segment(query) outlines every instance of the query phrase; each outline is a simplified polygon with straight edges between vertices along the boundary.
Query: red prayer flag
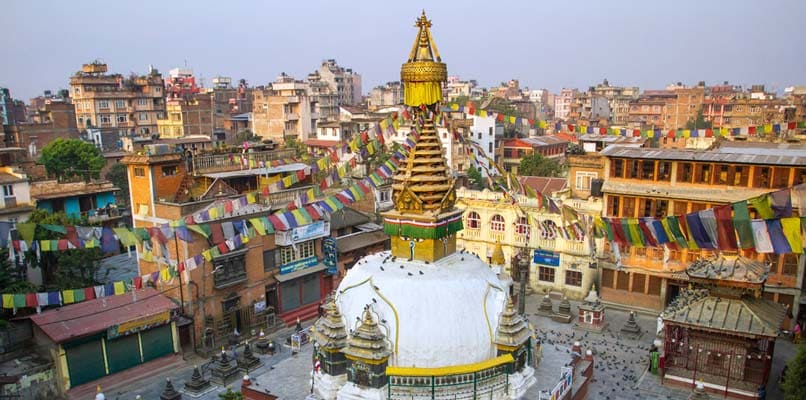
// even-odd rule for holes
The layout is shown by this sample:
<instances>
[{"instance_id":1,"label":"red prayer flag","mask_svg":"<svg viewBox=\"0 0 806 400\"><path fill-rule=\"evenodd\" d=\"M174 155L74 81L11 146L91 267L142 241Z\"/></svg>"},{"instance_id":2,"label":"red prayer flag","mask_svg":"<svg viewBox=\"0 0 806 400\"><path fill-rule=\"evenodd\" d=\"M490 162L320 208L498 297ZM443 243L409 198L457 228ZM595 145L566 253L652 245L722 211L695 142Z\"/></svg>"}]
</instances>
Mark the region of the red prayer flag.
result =
<instances>
[{"instance_id":1,"label":"red prayer flag","mask_svg":"<svg viewBox=\"0 0 806 400\"><path fill-rule=\"evenodd\" d=\"M135 289L141 289L142 287L142 277L138 276L137 276L133 278L133 282Z\"/></svg>"},{"instance_id":2,"label":"red prayer flag","mask_svg":"<svg viewBox=\"0 0 806 400\"><path fill-rule=\"evenodd\" d=\"M640 137L641 135L641 131L639 129L635 129L634 131L633 129L633 136L636 137Z\"/></svg>"},{"instance_id":3,"label":"red prayer flag","mask_svg":"<svg viewBox=\"0 0 806 400\"><path fill-rule=\"evenodd\" d=\"M676 131L674 130L669 130L667 136L670 138L675 138L676 134Z\"/></svg>"},{"instance_id":4,"label":"red prayer flag","mask_svg":"<svg viewBox=\"0 0 806 400\"><path fill-rule=\"evenodd\" d=\"M713 137L713 130L711 129L706 129L705 132L705 137Z\"/></svg>"},{"instance_id":5,"label":"red prayer flag","mask_svg":"<svg viewBox=\"0 0 806 400\"><path fill-rule=\"evenodd\" d=\"M748 134L751 135L756 135L757 131L756 127L754 126L750 126L748 129Z\"/></svg>"},{"instance_id":6,"label":"red prayer flag","mask_svg":"<svg viewBox=\"0 0 806 400\"><path fill-rule=\"evenodd\" d=\"M797 123L795 122L790 122L787 124L787 128L788 130L792 130L796 129L797 125Z\"/></svg>"},{"instance_id":7,"label":"red prayer flag","mask_svg":"<svg viewBox=\"0 0 806 400\"><path fill-rule=\"evenodd\" d=\"M607 128L603 127L600 127L599 130L599 134L602 135L606 135L607 133Z\"/></svg>"},{"instance_id":8,"label":"red prayer flag","mask_svg":"<svg viewBox=\"0 0 806 400\"><path fill-rule=\"evenodd\" d=\"M568 131L573 132L574 130L574 125L572 124L568 124L567 127Z\"/></svg>"},{"instance_id":9,"label":"red prayer flag","mask_svg":"<svg viewBox=\"0 0 806 400\"><path fill-rule=\"evenodd\" d=\"M38 307L38 301L36 293L26 293L25 296L26 307L29 307L33 308Z\"/></svg>"},{"instance_id":10,"label":"red prayer flag","mask_svg":"<svg viewBox=\"0 0 806 400\"><path fill-rule=\"evenodd\" d=\"M88 300L95 299L95 292L93 287L88 287L83 289L84 293L85 300ZM140 279L140 277L137 277L137 279Z\"/></svg>"},{"instance_id":11,"label":"red prayer flag","mask_svg":"<svg viewBox=\"0 0 806 400\"><path fill-rule=\"evenodd\" d=\"M738 249L736 233L732 220L732 209L731 205L725 205L714 208L715 217L717 222L717 245L720 250L733 251L737 251Z\"/></svg>"}]
</instances>

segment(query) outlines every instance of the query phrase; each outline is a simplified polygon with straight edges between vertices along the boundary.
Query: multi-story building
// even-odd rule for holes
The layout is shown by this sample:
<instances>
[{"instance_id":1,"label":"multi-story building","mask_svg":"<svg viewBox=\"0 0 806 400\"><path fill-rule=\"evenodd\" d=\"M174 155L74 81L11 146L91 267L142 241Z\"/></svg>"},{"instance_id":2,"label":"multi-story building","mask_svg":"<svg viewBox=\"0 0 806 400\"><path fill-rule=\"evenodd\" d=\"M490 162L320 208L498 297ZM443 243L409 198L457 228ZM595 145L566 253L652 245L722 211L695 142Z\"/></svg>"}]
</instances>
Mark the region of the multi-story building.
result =
<instances>
[{"instance_id":1,"label":"multi-story building","mask_svg":"<svg viewBox=\"0 0 806 400\"><path fill-rule=\"evenodd\" d=\"M463 81L457 76L449 76L447 80L447 84L443 90L443 96L450 101L452 101L459 97L470 97L474 88L478 85L475 80Z\"/></svg>"},{"instance_id":2,"label":"multi-story building","mask_svg":"<svg viewBox=\"0 0 806 400\"><path fill-rule=\"evenodd\" d=\"M784 113L787 103L782 99L752 99L748 93L739 93L729 98L721 97L713 97L705 98L703 102L703 115L705 119L711 122L713 128L726 128L755 126L769 123L785 121Z\"/></svg>"},{"instance_id":3,"label":"multi-story building","mask_svg":"<svg viewBox=\"0 0 806 400\"><path fill-rule=\"evenodd\" d=\"M130 155L120 161L128 166L134 227L150 229L175 220L203 223L211 231L207 238L192 228L187 232L191 239L173 238L168 242L160 242L157 234L137 248L140 274L149 274L164 268L167 262L183 261L199 255L211 246L225 246L227 240L236 240L242 243L233 250L211 254L210 260L198 263L197 268L188 270L181 287L178 279L156 283L157 289L179 302L185 315L192 320L191 329L179 328L184 343L191 340L209 350L219 348L236 329L240 334L292 324L298 316L303 319L316 316L320 302L333 288L333 276L325 274L322 259L322 238L330 235L329 222L320 220L301 227L279 230L275 233L258 232L246 242L238 233L243 233L247 223L254 229L254 219L265 217L294 201L302 193L313 187L309 167L299 163L273 167L242 169L241 153L233 157L227 154L199 154L193 157L191 171L187 166L190 162L179 153L155 146L143 155ZM258 190L288 174L305 175L294 186L267 194ZM288 151L245 153L249 163L287 157Z\"/></svg>"},{"instance_id":4,"label":"multi-story building","mask_svg":"<svg viewBox=\"0 0 806 400\"><path fill-rule=\"evenodd\" d=\"M676 96L668 100L665 107L663 126L665 130L674 129L680 129L685 128L690 121L695 121L698 114L702 109L705 92L705 87L704 82L701 82L695 87L688 88L684 87L676 87L673 91Z\"/></svg>"},{"instance_id":5,"label":"multi-story building","mask_svg":"<svg viewBox=\"0 0 806 400\"><path fill-rule=\"evenodd\" d=\"M29 156L33 159L38 158L38 151L57 138L70 139L75 139L80 137L79 129L76 124L76 118L74 104L63 100L54 98L49 100L39 108L32 111L29 122L23 122L18 124L18 128L20 137L20 147L26 147L29 152Z\"/></svg>"},{"instance_id":6,"label":"multi-story building","mask_svg":"<svg viewBox=\"0 0 806 400\"><path fill-rule=\"evenodd\" d=\"M362 103L362 80L360 75L349 68L344 68L338 65L335 59L328 59L322 61L320 68L316 71L322 80L330 86L331 92L337 95L338 105L356 105Z\"/></svg>"},{"instance_id":7,"label":"multi-story building","mask_svg":"<svg viewBox=\"0 0 806 400\"><path fill-rule=\"evenodd\" d=\"M3 195L0 199L0 221L10 222L12 225L18 222L26 221L34 207L30 193L30 185L27 175L9 166L2 166L0 169L0 184L3 190Z\"/></svg>"},{"instance_id":8,"label":"multi-story building","mask_svg":"<svg viewBox=\"0 0 806 400\"><path fill-rule=\"evenodd\" d=\"M503 272L509 273L515 281L519 281L518 270L511 268L515 256L526 250L530 261L526 279L531 289L541 293L552 293L559 297L565 295L574 299L582 299L587 293L597 276L590 241L586 237L566 239L557 233L563 222L559 214L549 214L539 207L538 200L515 194L516 204L504 200L502 192L478 191L458 188L456 208L463 209L464 229L458 235L456 245L492 264L494 251L500 246L504 256Z\"/></svg>"},{"instance_id":9,"label":"multi-story building","mask_svg":"<svg viewBox=\"0 0 806 400\"><path fill-rule=\"evenodd\" d=\"M308 75L307 80L309 87L309 94L316 106L316 111L319 115L319 122L334 121L339 119L339 107L341 103L339 95L336 91L332 90L330 84L322 78L318 71L316 71Z\"/></svg>"},{"instance_id":10,"label":"multi-story building","mask_svg":"<svg viewBox=\"0 0 806 400\"><path fill-rule=\"evenodd\" d=\"M799 144L782 144L726 141L709 150L663 149L632 148L615 146L606 148L599 153L604 157L604 217L629 218L679 216L752 198L779 189L791 187L806 182L806 147ZM715 251L650 247L616 246L608 244L601 263L601 294L604 301L659 311L669 304L688 283L684 270L694 261L712 256ZM731 253L769 263L771 267L764 288L764 298L786 305L798 316L805 257L794 254L757 254L753 248Z\"/></svg>"},{"instance_id":11,"label":"multi-story building","mask_svg":"<svg viewBox=\"0 0 806 400\"><path fill-rule=\"evenodd\" d=\"M253 100L252 129L253 133L266 139L272 139L279 142L284 142L286 138L293 138L298 141L306 141L316 129L316 123L319 117L315 110L316 106L308 91L309 85L283 73L267 88L260 87L253 90Z\"/></svg>"},{"instance_id":12,"label":"multi-story building","mask_svg":"<svg viewBox=\"0 0 806 400\"><path fill-rule=\"evenodd\" d=\"M478 144L480 148L484 150L484 154L479 154L479 150L471 146L470 151L474 152L476 157L476 162L481 173L485 178L488 174L488 171L494 175L498 172L487 157L495 161L498 153L497 145L503 137L504 131L504 127L502 123L496 121L495 117L489 116L484 117L471 114L472 124L469 129L469 137L468 139Z\"/></svg>"},{"instance_id":13,"label":"multi-story building","mask_svg":"<svg viewBox=\"0 0 806 400\"><path fill-rule=\"evenodd\" d=\"M574 97L577 95L578 91L577 89L567 89L563 88L559 95L555 96L554 107L554 117L557 119L564 120L567 118L570 111L571 104L574 102Z\"/></svg>"},{"instance_id":14,"label":"multi-story building","mask_svg":"<svg viewBox=\"0 0 806 400\"><path fill-rule=\"evenodd\" d=\"M212 88L203 92L213 97L215 111L214 122L214 134L216 140L224 140L228 142L234 139L236 134L242 130L248 129L249 121L243 121L243 116L248 116L252 109L252 90L245 79L239 80L237 87L232 87L232 78L219 76L212 79L213 84Z\"/></svg>"},{"instance_id":15,"label":"multi-story building","mask_svg":"<svg viewBox=\"0 0 806 400\"><path fill-rule=\"evenodd\" d=\"M169 71L168 77L165 81L165 95L166 99L187 99L200 92L200 88L196 84L195 78L193 74L193 70L188 68L174 68Z\"/></svg>"},{"instance_id":16,"label":"multi-story building","mask_svg":"<svg viewBox=\"0 0 806 400\"><path fill-rule=\"evenodd\" d=\"M675 99L676 95L673 91L665 90L646 90L639 98L630 102L630 107L627 121L630 126L641 129L648 128L652 129L664 127L666 107L667 103Z\"/></svg>"},{"instance_id":17,"label":"multi-story building","mask_svg":"<svg viewBox=\"0 0 806 400\"><path fill-rule=\"evenodd\" d=\"M503 157L500 163L506 171L517 174L521 160L525 157L536 153L541 155L545 158L554 159L558 161L564 159L569 142L566 140L557 136L536 136L538 137L507 139L502 142L503 153Z\"/></svg>"},{"instance_id":18,"label":"multi-story building","mask_svg":"<svg viewBox=\"0 0 806 400\"><path fill-rule=\"evenodd\" d=\"M388 82L384 85L373 88L368 99L368 107L373 110L386 107L396 106L402 104L404 89L402 84L398 81Z\"/></svg>"},{"instance_id":19,"label":"multi-story building","mask_svg":"<svg viewBox=\"0 0 806 400\"><path fill-rule=\"evenodd\" d=\"M158 120L158 132L161 138L175 138L184 136L199 135L211 136L213 133L213 121L215 117L213 106L213 97L207 93L204 93L180 98L171 98L166 103L166 109L165 118Z\"/></svg>"},{"instance_id":20,"label":"multi-story building","mask_svg":"<svg viewBox=\"0 0 806 400\"><path fill-rule=\"evenodd\" d=\"M121 135L150 135L157 133L157 120L164 117L165 109L164 82L161 74L152 67L147 75L125 77L119 74L107 74L107 64L96 62L83 65L81 70L70 78L70 92L76 111L77 124L80 129L93 127L118 129Z\"/></svg>"}]
</instances>

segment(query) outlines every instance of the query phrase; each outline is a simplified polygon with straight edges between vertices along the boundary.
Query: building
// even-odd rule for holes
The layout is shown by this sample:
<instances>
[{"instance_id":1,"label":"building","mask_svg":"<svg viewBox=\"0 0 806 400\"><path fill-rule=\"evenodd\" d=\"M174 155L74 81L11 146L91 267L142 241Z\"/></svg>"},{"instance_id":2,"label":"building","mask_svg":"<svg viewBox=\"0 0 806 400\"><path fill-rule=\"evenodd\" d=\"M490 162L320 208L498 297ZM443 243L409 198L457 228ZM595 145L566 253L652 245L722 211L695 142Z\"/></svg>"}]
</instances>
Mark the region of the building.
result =
<instances>
[{"instance_id":1,"label":"building","mask_svg":"<svg viewBox=\"0 0 806 400\"><path fill-rule=\"evenodd\" d=\"M663 382L668 385L691 386L701 381L709 392L733 398L750 399L763 398L762 394L772 374L772 361L776 340L786 317L786 306L761 298L761 293L767 277L767 268L762 262L738 256L721 255L695 261L687 269L685 273L692 282L692 287L683 291L662 313L661 335L663 339L664 369Z\"/></svg>"},{"instance_id":2,"label":"building","mask_svg":"<svg viewBox=\"0 0 806 400\"><path fill-rule=\"evenodd\" d=\"M76 117L74 104L66 101L58 101L54 99L48 101L40 108L33 110L29 122L21 122L17 125L20 137L20 147L27 148L31 159L37 159L39 151L57 138L68 139L76 139L80 138L79 130L76 124Z\"/></svg>"},{"instance_id":3,"label":"building","mask_svg":"<svg viewBox=\"0 0 806 400\"><path fill-rule=\"evenodd\" d=\"M524 138L505 139L502 144L503 150L503 157L502 162L504 170L517 174L521 160L525 157L534 154L539 154L545 158L553 159L559 162L563 160L569 143L567 140L554 136L536 136L538 137Z\"/></svg>"},{"instance_id":4,"label":"building","mask_svg":"<svg viewBox=\"0 0 806 400\"><path fill-rule=\"evenodd\" d=\"M14 167L4 166L0 168L0 184L3 189L3 196L0 202L0 221L4 221L13 224L26 221L34 207L30 193L30 185L27 175L18 171Z\"/></svg>"},{"instance_id":5,"label":"building","mask_svg":"<svg viewBox=\"0 0 806 400\"><path fill-rule=\"evenodd\" d=\"M253 93L252 132L265 139L271 139L281 143L288 138L303 142L309 138L316 129L316 123L319 117L315 110L315 103L309 95L309 85L283 73L267 88L254 88Z\"/></svg>"},{"instance_id":6,"label":"building","mask_svg":"<svg viewBox=\"0 0 806 400\"><path fill-rule=\"evenodd\" d=\"M721 142L717 147L707 150L629 148L616 146L606 148L599 153L605 157L603 183L604 206L603 217L628 218L680 216L749 199L779 189L787 188L806 182L806 148L799 144L780 144L749 142ZM601 295L604 301L659 311L666 307L689 282L682 273L694 261L712 256L713 250L623 246L617 249L611 244L605 244L605 255L601 262ZM764 286L763 297L789 307L795 316L799 316L805 257L792 254L757 254L753 249L737 251L738 255L772 264L767 281L772 283Z\"/></svg>"},{"instance_id":7,"label":"building","mask_svg":"<svg viewBox=\"0 0 806 400\"><path fill-rule=\"evenodd\" d=\"M152 230L171 221L185 221L189 225L205 225L211 232L206 236L196 229L189 229L186 239L163 241L156 234L137 248L141 274L158 272L167 261L193 259L214 246L218 249L229 249L225 242L233 243L231 251L215 250L206 261L198 263L198 268L189 271L182 287L177 280L157 283L157 289L181 304L185 315L193 320L193 324L180 327L181 344L209 350L219 348L237 328L240 333L278 328L299 318L306 319L316 315L320 302L333 286L333 281L322 262L322 239L330 234L328 222L321 220L284 230L268 231L268 216L292 202L313 187L310 168L300 162L273 167L259 166L290 155L288 151L259 151L231 154L215 154L179 152L153 145L141 155L128 155L122 161L128 168L134 228ZM263 189L291 173L300 181L284 189Z\"/></svg>"},{"instance_id":8,"label":"building","mask_svg":"<svg viewBox=\"0 0 806 400\"><path fill-rule=\"evenodd\" d=\"M166 103L166 107L165 118L157 120L157 128L160 138L174 138L197 135L213 136L213 121L215 117L213 106L213 98L209 93L192 95L188 94L183 97L170 98Z\"/></svg>"},{"instance_id":9,"label":"building","mask_svg":"<svg viewBox=\"0 0 806 400\"><path fill-rule=\"evenodd\" d=\"M695 87L688 88L684 87L678 87L673 90L675 96L666 103L666 108L664 114L664 129L668 130L675 129L683 129L691 122L695 122L698 114L701 112L706 89L704 82L701 82Z\"/></svg>"},{"instance_id":10,"label":"building","mask_svg":"<svg viewBox=\"0 0 806 400\"><path fill-rule=\"evenodd\" d=\"M116 295L93 299L37 314L30 317L33 327L34 350L54 362L59 389L62 393L105 376L110 375L175 354L180 351L175 312L176 304L155 289L146 287L132 294Z\"/></svg>"},{"instance_id":11,"label":"building","mask_svg":"<svg viewBox=\"0 0 806 400\"><path fill-rule=\"evenodd\" d=\"M331 93L335 93L337 97L337 106L346 105L359 105L362 101L362 80L360 74L356 73L352 69L339 66L335 59L323 60L319 68L316 72L322 81L326 82L330 88Z\"/></svg>"},{"instance_id":12,"label":"building","mask_svg":"<svg viewBox=\"0 0 806 400\"><path fill-rule=\"evenodd\" d=\"M502 123L497 122L495 118L491 116L483 117L482 116L470 115L472 122L468 139L471 141L476 142L493 161L497 161L495 156L499 153L497 147L504 135L504 127ZM478 149L471 147L470 151L474 152L476 157L476 166L484 176L488 176L488 171L497 175L497 169L491 164L489 159L482 154L479 154Z\"/></svg>"},{"instance_id":13,"label":"building","mask_svg":"<svg viewBox=\"0 0 806 400\"><path fill-rule=\"evenodd\" d=\"M330 237L335 240L338 272L335 276L336 285L346 273L363 257L389 249L389 236L383 232L383 227L371 221L370 217L350 207L346 207L328 215L331 233Z\"/></svg>"},{"instance_id":14,"label":"building","mask_svg":"<svg viewBox=\"0 0 806 400\"><path fill-rule=\"evenodd\" d=\"M384 85L373 88L370 92L367 103L369 108L375 110L386 107L399 106L403 101L403 87L402 83L398 81L388 82Z\"/></svg>"},{"instance_id":15,"label":"building","mask_svg":"<svg viewBox=\"0 0 806 400\"><path fill-rule=\"evenodd\" d=\"M216 140L231 143L239 132L249 129L249 121L244 121L242 116L251 114L253 97L252 90L245 79L239 80L237 87L232 87L232 78L219 76L212 79L213 85L210 91L205 92L214 97L213 98L215 110L214 123L214 132ZM221 136L223 132L224 137Z\"/></svg>"},{"instance_id":16,"label":"building","mask_svg":"<svg viewBox=\"0 0 806 400\"><path fill-rule=\"evenodd\" d=\"M457 76L449 76L444 91L443 96L450 101L453 101L461 97L469 98L478 84L475 80L463 81Z\"/></svg>"},{"instance_id":17,"label":"building","mask_svg":"<svg viewBox=\"0 0 806 400\"><path fill-rule=\"evenodd\" d=\"M30 186L30 196L34 201L37 209L45 210L51 213L62 212L73 218L87 217L91 221L95 222L104 220L120 218L120 214L116 204L115 195L121 190L108 181L90 182L59 182L54 180L32 182Z\"/></svg>"},{"instance_id":18,"label":"building","mask_svg":"<svg viewBox=\"0 0 806 400\"><path fill-rule=\"evenodd\" d=\"M571 109L571 105L574 101L574 98L578 93L577 89L567 89L563 88L559 95L555 96L554 107L554 118L561 120L565 120L568 116Z\"/></svg>"},{"instance_id":19,"label":"building","mask_svg":"<svg viewBox=\"0 0 806 400\"><path fill-rule=\"evenodd\" d=\"M149 136L157 133L157 120L164 117L165 107L164 82L162 76L156 69L150 68L148 75L124 77L120 74L107 74L107 64L96 61L82 66L82 70L70 77L70 93L75 109L77 125L80 129L93 127L104 128L116 128L122 136L131 134Z\"/></svg>"},{"instance_id":20,"label":"building","mask_svg":"<svg viewBox=\"0 0 806 400\"><path fill-rule=\"evenodd\" d=\"M307 81L309 88L309 93L315 104L316 111L319 115L320 122L331 121L339 120L339 112L341 101L338 94L327 81L323 80L318 71L315 71L307 76Z\"/></svg>"},{"instance_id":21,"label":"building","mask_svg":"<svg viewBox=\"0 0 806 400\"><path fill-rule=\"evenodd\" d=\"M583 237L568 239L557 233L563 224L561 215L544 211L538 200L521 195L516 195L516 204L504 200L503 194L486 190L478 191L461 188L457 190L457 207L464 210L463 221L465 228L458 236L457 246L477 255L488 264L493 264L496 246L503 251L503 271L511 275L516 282L521 279L517 270L512 268L520 251L527 251L530 262L525 278L531 289L537 293L553 294L557 299L566 296L573 299L583 299L598 276L589 240ZM551 196L547 191L544 196Z\"/></svg>"},{"instance_id":22,"label":"building","mask_svg":"<svg viewBox=\"0 0 806 400\"><path fill-rule=\"evenodd\" d=\"M516 313L509 297L509 288L486 263L469 254L456 252L456 234L462 230L461 211L455 208L454 182L442 157L442 147L432 118L423 112L422 132L405 166L394 178L393 185L395 208L384 214L384 231L391 236L391 251L366 256L347 272L334 295L325 305L324 314L314 325L312 334L321 366L313 371L313 391L322 399L429 398L480 397L503 400L520 398L535 382L532 356L531 331L524 319ZM407 88L405 104L416 109L420 106L437 107L442 100L441 83L447 79L446 65L442 63L429 33L430 21L423 15L416 23L420 30L408 62L402 68L402 79Z\"/></svg>"},{"instance_id":23,"label":"building","mask_svg":"<svg viewBox=\"0 0 806 400\"><path fill-rule=\"evenodd\" d=\"M196 84L195 78L193 74L193 70L188 68L175 68L170 70L169 69L168 77L165 81L165 96L167 100L178 99L187 99L199 93L200 89Z\"/></svg>"},{"instance_id":24,"label":"building","mask_svg":"<svg viewBox=\"0 0 806 400\"><path fill-rule=\"evenodd\" d=\"M639 129L652 129L664 127L666 122L667 103L674 101L677 97L673 91L665 90L645 90L641 96L634 100L630 101L627 122L629 126Z\"/></svg>"}]
</instances>

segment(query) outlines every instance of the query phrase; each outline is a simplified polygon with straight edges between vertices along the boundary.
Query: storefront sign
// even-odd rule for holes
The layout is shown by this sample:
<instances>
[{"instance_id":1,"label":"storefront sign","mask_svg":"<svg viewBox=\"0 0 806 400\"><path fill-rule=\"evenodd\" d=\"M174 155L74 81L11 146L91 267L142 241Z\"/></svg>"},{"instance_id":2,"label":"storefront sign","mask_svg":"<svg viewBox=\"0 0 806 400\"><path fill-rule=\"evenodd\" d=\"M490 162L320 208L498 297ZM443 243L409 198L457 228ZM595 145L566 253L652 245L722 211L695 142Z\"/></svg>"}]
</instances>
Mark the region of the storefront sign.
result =
<instances>
[{"instance_id":1,"label":"storefront sign","mask_svg":"<svg viewBox=\"0 0 806 400\"><path fill-rule=\"evenodd\" d=\"M295 260L286 264L280 265L280 274L285 274L315 266L318 262L317 256L311 256L311 257Z\"/></svg>"},{"instance_id":2,"label":"storefront sign","mask_svg":"<svg viewBox=\"0 0 806 400\"><path fill-rule=\"evenodd\" d=\"M337 243L335 239L331 237L327 237L322 240L323 254L323 263L327 268L326 272L331 275L336 275L338 272L338 258Z\"/></svg>"},{"instance_id":3,"label":"storefront sign","mask_svg":"<svg viewBox=\"0 0 806 400\"><path fill-rule=\"evenodd\" d=\"M560 265L560 257L559 253L554 252L546 250L542 250L536 249L534 252L534 263L537 264L556 267Z\"/></svg>"},{"instance_id":4,"label":"storefront sign","mask_svg":"<svg viewBox=\"0 0 806 400\"><path fill-rule=\"evenodd\" d=\"M275 241L277 245L286 246L303 241L314 239L326 236L329 234L329 223L322 221L318 221L304 226L293 228L287 231L279 231L275 233Z\"/></svg>"},{"instance_id":5,"label":"storefront sign","mask_svg":"<svg viewBox=\"0 0 806 400\"><path fill-rule=\"evenodd\" d=\"M166 311L150 316L141 318L112 326L107 329L107 338L111 339L149 329L166 323L170 321L170 311Z\"/></svg>"},{"instance_id":6,"label":"storefront sign","mask_svg":"<svg viewBox=\"0 0 806 400\"><path fill-rule=\"evenodd\" d=\"M266 309L266 302L265 300L261 300L254 303L254 311L256 314L262 312Z\"/></svg>"}]
</instances>

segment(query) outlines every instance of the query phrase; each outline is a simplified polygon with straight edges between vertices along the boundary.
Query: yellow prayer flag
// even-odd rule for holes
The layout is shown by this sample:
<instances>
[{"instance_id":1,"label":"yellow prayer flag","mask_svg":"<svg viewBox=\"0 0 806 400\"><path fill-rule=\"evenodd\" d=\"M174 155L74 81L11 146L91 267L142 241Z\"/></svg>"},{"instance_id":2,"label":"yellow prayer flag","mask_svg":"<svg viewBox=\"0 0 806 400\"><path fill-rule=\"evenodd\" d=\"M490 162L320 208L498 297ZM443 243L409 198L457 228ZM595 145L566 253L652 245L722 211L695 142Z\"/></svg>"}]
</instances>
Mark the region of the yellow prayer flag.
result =
<instances>
[{"instance_id":1,"label":"yellow prayer flag","mask_svg":"<svg viewBox=\"0 0 806 400\"><path fill-rule=\"evenodd\" d=\"M206 261L211 261L212 257L211 251L208 249L207 249L203 251L202 252L201 254Z\"/></svg>"},{"instance_id":2,"label":"yellow prayer flag","mask_svg":"<svg viewBox=\"0 0 806 400\"><path fill-rule=\"evenodd\" d=\"M13 299L13 294L2 294L2 306L3 308L7 308L9 309L14 308Z\"/></svg>"},{"instance_id":3,"label":"yellow prayer flag","mask_svg":"<svg viewBox=\"0 0 806 400\"><path fill-rule=\"evenodd\" d=\"M720 132L721 136L725 137L729 136L729 129L725 127L724 127L720 129Z\"/></svg>"},{"instance_id":4,"label":"yellow prayer flag","mask_svg":"<svg viewBox=\"0 0 806 400\"><path fill-rule=\"evenodd\" d=\"M209 217L212 219L216 219L218 216L218 211L216 207L212 207L208 209L208 211Z\"/></svg>"},{"instance_id":5,"label":"yellow prayer flag","mask_svg":"<svg viewBox=\"0 0 806 400\"><path fill-rule=\"evenodd\" d=\"M453 111L458 111L459 109L459 105L455 103L452 103L451 106L450 106Z\"/></svg>"},{"instance_id":6,"label":"yellow prayer flag","mask_svg":"<svg viewBox=\"0 0 806 400\"><path fill-rule=\"evenodd\" d=\"M160 280L163 282L169 282L172 278L170 272L171 271L167 268L164 268L160 270Z\"/></svg>"},{"instance_id":7,"label":"yellow prayer flag","mask_svg":"<svg viewBox=\"0 0 806 400\"><path fill-rule=\"evenodd\" d=\"M764 126L763 124L763 129L764 133L771 133L772 131L772 124L765 124Z\"/></svg>"},{"instance_id":8,"label":"yellow prayer flag","mask_svg":"<svg viewBox=\"0 0 806 400\"><path fill-rule=\"evenodd\" d=\"M510 123L513 124L516 122L516 117L512 116L510 116L509 119Z\"/></svg>"},{"instance_id":9,"label":"yellow prayer flag","mask_svg":"<svg viewBox=\"0 0 806 400\"><path fill-rule=\"evenodd\" d=\"M262 236L266 234L266 231L261 220L258 218L251 218L249 220L255 230Z\"/></svg>"},{"instance_id":10,"label":"yellow prayer flag","mask_svg":"<svg viewBox=\"0 0 806 400\"><path fill-rule=\"evenodd\" d=\"M66 304L71 304L75 302L74 294L73 290L64 290L62 291L63 303Z\"/></svg>"},{"instance_id":11,"label":"yellow prayer flag","mask_svg":"<svg viewBox=\"0 0 806 400\"><path fill-rule=\"evenodd\" d=\"M683 130L683 137L685 138L689 138L691 134L691 130L687 129Z\"/></svg>"},{"instance_id":12,"label":"yellow prayer flag","mask_svg":"<svg viewBox=\"0 0 806 400\"><path fill-rule=\"evenodd\" d=\"M792 250L792 253L798 254L802 254L803 250L801 228L801 217L787 217L780 219L783 233Z\"/></svg>"},{"instance_id":13,"label":"yellow prayer flag","mask_svg":"<svg viewBox=\"0 0 806 400\"><path fill-rule=\"evenodd\" d=\"M480 113L479 113L481 117L487 117L488 115L486 110L480 110Z\"/></svg>"},{"instance_id":14,"label":"yellow prayer flag","mask_svg":"<svg viewBox=\"0 0 806 400\"><path fill-rule=\"evenodd\" d=\"M116 295L120 295L125 293L125 286L124 282L120 281L116 281L115 283L114 281L114 294Z\"/></svg>"},{"instance_id":15,"label":"yellow prayer flag","mask_svg":"<svg viewBox=\"0 0 806 400\"><path fill-rule=\"evenodd\" d=\"M247 193L246 197L249 204L253 204L256 203L256 197L255 193Z\"/></svg>"}]
</instances>

